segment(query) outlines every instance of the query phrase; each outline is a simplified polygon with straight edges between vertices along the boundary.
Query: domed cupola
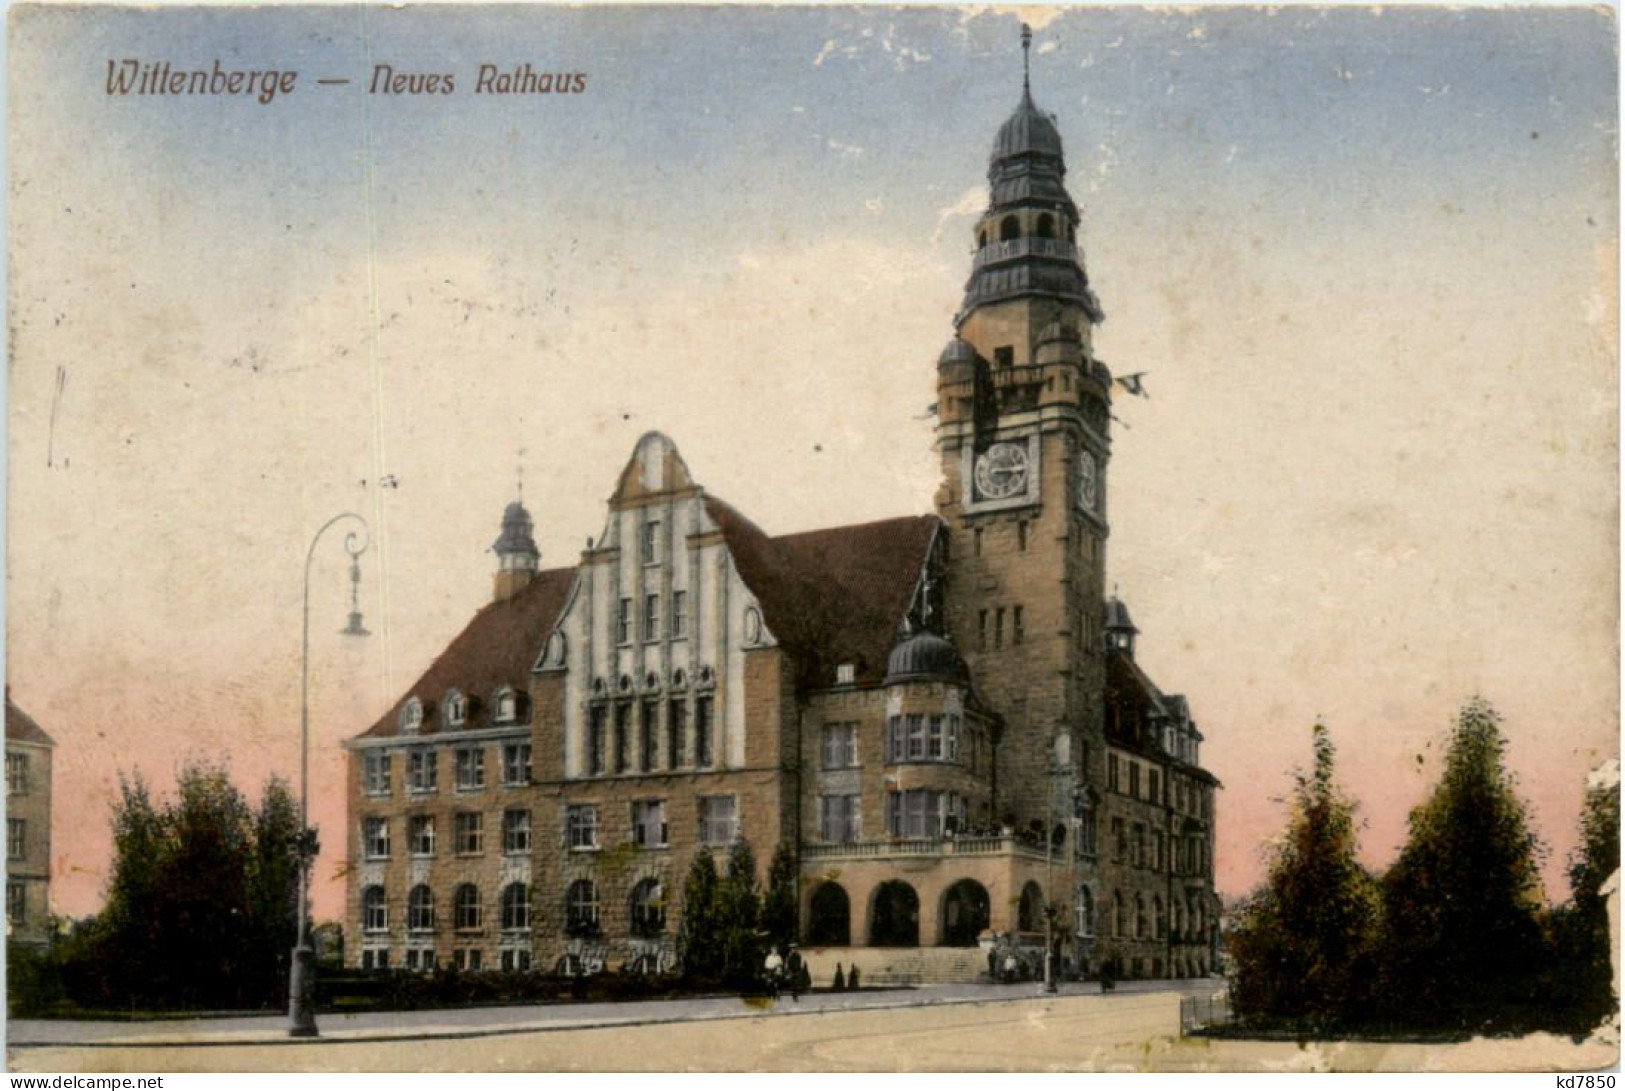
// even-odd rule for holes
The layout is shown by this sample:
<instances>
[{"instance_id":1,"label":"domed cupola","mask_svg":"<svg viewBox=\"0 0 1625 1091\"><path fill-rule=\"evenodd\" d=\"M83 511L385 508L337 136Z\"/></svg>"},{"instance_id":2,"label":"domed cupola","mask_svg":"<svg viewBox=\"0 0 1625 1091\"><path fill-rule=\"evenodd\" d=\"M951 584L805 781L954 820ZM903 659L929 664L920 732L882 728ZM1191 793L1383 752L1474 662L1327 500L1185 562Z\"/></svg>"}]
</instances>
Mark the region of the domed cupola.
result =
<instances>
[{"instance_id":1,"label":"domed cupola","mask_svg":"<svg viewBox=\"0 0 1625 1091\"><path fill-rule=\"evenodd\" d=\"M1105 620L1104 631L1109 648L1123 653L1131 660L1134 656L1134 642L1139 630L1134 624L1125 605L1115 597L1110 597L1105 604Z\"/></svg>"},{"instance_id":2,"label":"domed cupola","mask_svg":"<svg viewBox=\"0 0 1625 1091\"><path fill-rule=\"evenodd\" d=\"M504 601L528 584L537 570L540 554L534 539L532 518L521 502L517 500L508 504L504 510L501 533L492 548L498 559L498 569L495 576L494 597L496 601Z\"/></svg>"},{"instance_id":3,"label":"domed cupola","mask_svg":"<svg viewBox=\"0 0 1625 1091\"><path fill-rule=\"evenodd\" d=\"M938 634L923 630L903 637L893 648L889 657L885 685L913 682L949 682L964 686L968 680L968 670L963 660L950 642Z\"/></svg>"},{"instance_id":4,"label":"domed cupola","mask_svg":"<svg viewBox=\"0 0 1625 1091\"><path fill-rule=\"evenodd\" d=\"M977 355L975 349L966 341L956 336L950 340L939 356L938 363L939 381L953 383L968 381L974 378Z\"/></svg>"},{"instance_id":5,"label":"domed cupola","mask_svg":"<svg viewBox=\"0 0 1625 1091\"><path fill-rule=\"evenodd\" d=\"M1053 119L1038 109L1031 96L1030 88L1024 86L1022 100L1013 114L1000 127L995 140L992 157L995 161L1027 155L1040 155L1061 159L1063 155L1061 137Z\"/></svg>"}]
</instances>

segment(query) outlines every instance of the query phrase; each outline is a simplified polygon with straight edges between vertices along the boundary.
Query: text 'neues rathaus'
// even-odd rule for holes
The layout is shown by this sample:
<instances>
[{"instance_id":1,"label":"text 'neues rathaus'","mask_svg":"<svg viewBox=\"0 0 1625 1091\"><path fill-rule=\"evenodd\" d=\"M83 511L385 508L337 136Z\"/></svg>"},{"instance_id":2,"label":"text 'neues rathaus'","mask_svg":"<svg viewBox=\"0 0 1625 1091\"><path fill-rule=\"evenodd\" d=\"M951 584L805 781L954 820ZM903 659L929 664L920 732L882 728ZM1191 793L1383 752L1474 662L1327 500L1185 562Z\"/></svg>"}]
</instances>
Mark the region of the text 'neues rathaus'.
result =
<instances>
[{"instance_id":1,"label":"text 'neues rathaus'","mask_svg":"<svg viewBox=\"0 0 1625 1091\"><path fill-rule=\"evenodd\" d=\"M1057 125L1023 87L1020 104L998 130L989 166L990 204L975 226L975 257L954 333L936 361L936 443L943 473L934 513L773 537L695 482L670 438L646 434L619 475L603 532L571 567L541 570L529 513L516 502L503 515L494 595L393 708L349 747L347 961L376 969L656 969L673 965L683 880L694 854L749 840L762 867L781 841L795 846L800 872L800 940L817 975L837 959L898 980L965 980L987 969L986 948L1040 949L1050 906L1068 971L1093 975L1108 958L1124 977L1205 974L1215 963L1217 912L1212 880L1215 779L1199 765L1201 737L1184 698L1161 691L1135 663L1136 631L1123 604L1105 595L1112 377L1091 348L1101 309L1088 283Z\"/></svg>"}]
</instances>

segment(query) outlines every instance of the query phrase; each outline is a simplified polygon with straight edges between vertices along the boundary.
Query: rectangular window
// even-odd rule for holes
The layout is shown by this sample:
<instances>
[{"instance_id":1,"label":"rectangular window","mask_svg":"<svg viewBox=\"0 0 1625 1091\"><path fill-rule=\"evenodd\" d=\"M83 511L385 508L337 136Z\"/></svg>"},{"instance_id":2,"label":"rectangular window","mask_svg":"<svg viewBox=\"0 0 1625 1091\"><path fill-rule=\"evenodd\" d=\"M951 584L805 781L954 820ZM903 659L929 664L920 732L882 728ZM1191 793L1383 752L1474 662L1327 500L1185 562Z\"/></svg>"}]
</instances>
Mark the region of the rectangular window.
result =
<instances>
[{"instance_id":1,"label":"rectangular window","mask_svg":"<svg viewBox=\"0 0 1625 1091\"><path fill-rule=\"evenodd\" d=\"M824 725L823 744L823 768L828 769L850 768L857 766L857 723L838 723Z\"/></svg>"},{"instance_id":2,"label":"rectangular window","mask_svg":"<svg viewBox=\"0 0 1625 1091\"><path fill-rule=\"evenodd\" d=\"M973 531L973 555L978 558L982 556L983 538L983 528L975 528Z\"/></svg>"},{"instance_id":3,"label":"rectangular window","mask_svg":"<svg viewBox=\"0 0 1625 1091\"><path fill-rule=\"evenodd\" d=\"M391 754L372 751L364 754L364 792L369 795L389 795L391 788Z\"/></svg>"},{"instance_id":4,"label":"rectangular window","mask_svg":"<svg viewBox=\"0 0 1625 1091\"><path fill-rule=\"evenodd\" d=\"M483 850L483 815L475 812L459 812L454 817L454 841L456 854L471 855L480 854Z\"/></svg>"},{"instance_id":5,"label":"rectangular window","mask_svg":"<svg viewBox=\"0 0 1625 1091\"><path fill-rule=\"evenodd\" d=\"M1159 770L1153 768L1148 770L1148 790L1150 802L1159 803L1164 802L1162 798L1161 780Z\"/></svg>"},{"instance_id":6,"label":"rectangular window","mask_svg":"<svg viewBox=\"0 0 1625 1091\"><path fill-rule=\"evenodd\" d=\"M945 753L944 724L942 715L934 715L928 717L928 723L926 745L926 757L931 760L943 760Z\"/></svg>"},{"instance_id":7,"label":"rectangular window","mask_svg":"<svg viewBox=\"0 0 1625 1091\"><path fill-rule=\"evenodd\" d=\"M713 766L712 725L713 697L707 695L696 698L695 705L696 765L707 768Z\"/></svg>"},{"instance_id":8,"label":"rectangular window","mask_svg":"<svg viewBox=\"0 0 1625 1091\"><path fill-rule=\"evenodd\" d=\"M672 638L679 639L686 637L687 623L687 591L676 590L672 592L672 598L670 628Z\"/></svg>"},{"instance_id":9,"label":"rectangular window","mask_svg":"<svg viewBox=\"0 0 1625 1091\"><path fill-rule=\"evenodd\" d=\"M1006 611L1004 607L998 607L995 611L993 646L995 650L1000 650L1003 646L1004 623Z\"/></svg>"},{"instance_id":10,"label":"rectangular window","mask_svg":"<svg viewBox=\"0 0 1625 1091\"><path fill-rule=\"evenodd\" d=\"M503 852L509 854L527 853L530 849L531 812L526 809L509 809L504 811L503 820Z\"/></svg>"},{"instance_id":11,"label":"rectangular window","mask_svg":"<svg viewBox=\"0 0 1625 1091\"><path fill-rule=\"evenodd\" d=\"M627 772L630 766L630 732L631 706L630 702L620 702L614 708L614 735L613 742L614 758L613 771L618 774Z\"/></svg>"},{"instance_id":12,"label":"rectangular window","mask_svg":"<svg viewBox=\"0 0 1625 1091\"><path fill-rule=\"evenodd\" d=\"M988 612L985 608L978 611L978 634L977 641L978 651L986 651L988 646Z\"/></svg>"},{"instance_id":13,"label":"rectangular window","mask_svg":"<svg viewBox=\"0 0 1625 1091\"><path fill-rule=\"evenodd\" d=\"M513 743L503 746L503 783L507 786L524 786L530 784L531 772L531 743Z\"/></svg>"},{"instance_id":14,"label":"rectangular window","mask_svg":"<svg viewBox=\"0 0 1625 1091\"><path fill-rule=\"evenodd\" d=\"M658 724L659 701L654 698L646 698L640 704L640 721L639 725L640 743L640 771L647 772L655 770L657 766Z\"/></svg>"},{"instance_id":15,"label":"rectangular window","mask_svg":"<svg viewBox=\"0 0 1625 1091\"><path fill-rule=\"evenodd\" d=\"M589 804L567 805L566 812L567 840L570 849L598 849L598 837L597 806Z\"/></svg>"},{"instance_id":16,"label":"rectangular window","mask_svg":"<svg viewBox=\"0 0 1625 1091\"><path fill-rule=\"evenodd\" d=\"M995 366L1000 369L1007 369L1013 367L1014 357L1013 346L1001 346L994 349Z\"/></svg>"},{"instance_id":17,"label":"rectangular window","mask_svg":"<svg viewBox=\"0 0 1625 1091\"><path fill-rule=\"evenodd\" d=\"M1082 811L1079 824L1078 847L1079 854L1089 857L1097 855L1097 822L1094 810L1086 806Z\"/></svg>"},{"instance_id":18,"label":"rectangular window","mask_svg":"<svg viewBox=\"0 0 1625 1091\"><path fill-rule=\"evenodd\" d=\"M945 759L951 762L958 762L960 755L960 717L956 714L949 714L946 718L946 742Z\"/></svg>"},{"instance_id":19,"label":"rectangular window","mask_svg":"<svg viewBox=\"0 0 1625 1091\"><path fill-rule=\"evenodd\" d=\"M1111 825L1114 851L1113 858L1115 863L1124 863L1127 858L1127 838L1125 824L1121 818L1112 818Z\"/></svg>"},{"instance_id":20,"label":"rectangular window","mask_svg":"<svg viewBox=\"0 0 1625 1091\"><path fill-rule=\"evenodd\" d=\"M6 758L6 788L8 795L20 795L28 792L29 782L29 768L28 755L19 753L7 753Z\"/></svg>"},{"instance_id":21,"label":"rectangular window","mask_svg":"<svg viewBox=\"0 0 1625 1091\"><path fill-rule=\"evenodd\" d=\"M484 752L482 748L464 748L456 751L456 787L458 791L470 791L483 789L485 784L484 767Z\"/></svg>"},{"instance_id":22,"label":"rectangular window","mask_svg":"<svg viewBox=\"0 0 1625 1091\"><path fill-rule=\"evenodd\" d=\"M686 763L687 707L685 701L679 697L669 701L667 709L667 769L675 769Z\"/></svg>"},{"instance_id":23,"label":"rectangular window","mask_svg":"<svg viewBox=\"0 0 1625 1091\"><path fill-rule=\"evenodd\" d=\"M383 817L366 817L363 823L363 853L367 859L388 859L390 852L388 819Z\"/></svg>"},{"instance_id":24,"label":"rectangular window","mask_svg":"<svg viewBox=\"0 0 1625 1091\"><path fill-rule=\"evenodd\" d=\"M911 714L906 717L907 731L907 746L906 755L908 760L921 760L925 757L926 741L926 730L925 717L921 714Z\"/></svg>"},{"instance_id":25,"label":"rectangular window","mask_svg":"<svg viewBox=\"0 0 1625 1091\"><path fill-rule=\"evenodd\" d=\"M414 750L409 757L409 789L415 792L434 792L437 788L437 752L430 750Z\"/></svg>"},{"instance_id":26,"label":"rectangular window","mask_svg":"<svg viewBox=\"0 0 1625 1091\"><path fill-rule=\"evenodd\" d=\"M589 712L588 753L588 762L590 775L602 775L605 770L604 753L606 708L602 705L593 705Z\"/></svg>"},{"instance_id":27,"label":"rectangular window","mask_svg":"<svg viewBox=\"0 0 1625 1091\"><path fill-rule=\"evenodd\" d=\"M25 819L7 819L7 856L9 860L23 860L25 850L26 830Z\"/></svg>"},{"instance_id":28,"label":"rectangular window","mask_svg":"<svg viewBox=\"0 0 1625 1091\"><path fill-rule=\"evenodd\" d=\"M653 565L658 563L660 522L656 521L649 521L644 524L642 529L640 555L643 565Z\"/></svg>"},{"instance_id":29,"label":"rectangular window","mask_svg":"<svg viewBox=\"0 0 1625 1091\"><path fill-rule=\"evenodd\" d=\"M645 595L644 604L642 637L646 641L658 641L661 635L660 624L660 597L658 593L654 593Z\"/></svg>"},{"instance_id":30,"label":"rectangular window","mask_svg":"<svg viewBox=\"0 0 1625 1091\"><path fill-rule=\"evenodd\" d=\"M703 844L714 846L729 845L734 841L738 832L735 796L710 796L699 798L700 809L701 839Z\"/></svg>"},{"instance_id":31,"label":"rectangular window","mask_svg":"<svg viewBox=\"0 0 1625 1091\"><path fill-rule=\"evenodd\" d=\"M855 683L855 663L842 663L837 665L835 679L836 685L851 685Z\"/></svg>"},{"instance_id":32,"label":"rectangular window","mask_svg":"<svg viewBox=\"0 0 1625 1091\"><path fill-rule=\"evenodd\" d=\"M434 852L434 817L420 815L409 818L409 850L413 856L432 856Z\"/></svg>"},{"instance_id":33,"label":"rectangular window","mask_svg":"<svg viewBox=\"0 0 1625 1091\"><path fill-rule=\"evenodd\" d=\"M1028 522L1024 520L1018 522L1017 526L1018 534L1018 550L1022 552L1026 552L1028 548Z\"/></svg>"},{"instance_id":34,"label":"rectangular window","mask_svg":"<svg viewBox=\"0 0 1625 1091\"><path fill-rule=\"evenodd\" d=\"M624 645L631 643L631 622L632 600L628 598L621 598L618 605L617 624L617 643Z\"/></svg>"},{"instance_id":35,"label":"rectangular window","mask_svg":"<svg viewBox=\"0 0 1625 1091\"><path fill-rule=\"evenodd\" d=\"M953 794L927 790L911 790L891 793L888 799L888 833L895 837L942 837L950 817L959 827L964 825L966 807L963 798Z\"/></svg>"},{"instance_id":36,"label":"rectangular window","mask_svg":"<svg viewBox=\"0 0 1625 1091\"><path fill-rule=\"evenodd\" d=\"M1117 791L1120 783L1119 772L1119 757L1115 754L1108 754L1107 772L1108 790Z\"/></svg>"},{"instance_id":37,"label":"rectangular window","mask_svg":"<svg viewBox=\"0 0 1625 1091\"><path fill-rule=\"evenodd\" d=\"M1164 861L1166 849L1166 838L1164 833L1156 830L1153 835L1153 849L1152 866L1153 870L1160 871L1164 869Z\"/></svg>"},{"instance_id":38,"label":"rectangular window","mask_svg":"<svg viewBox=\"0 0 1625 1091\"><path fill-rule=\"evenodd\" d=\"M19 883L7 883L6 887L7 901L7 920L16 926L25 923L26 912L25 897L25 887Z\"/></svg>"},{"instance_id":39,"label":"rectangular window","mask_svg":"<svg viewBox=\"0 0 1625 1091\"><path fill-rule=\"evenodd\" d=\"M861 837L859 822L859 796L847 794L822 796L820 800L820 834L825 841L840 843L857 842Z\"/></svg>"},{"instance_id":40,"label":"rectangular window","mask_svg":"<svg viewBox=\"0 0 1625 1091\"><path fill-rule=\"evenodd\" d=\"M641 847L648 848L664 847L668 844L664 802L660 800L648 800L646 801L634 801L631 806L631 813L634 842Z\"/></svg>"},{"instance_id":41,"label":"rectangular window","mask_svg":"<svg viewBox=\"0 0 1625 1091\"><path fill-rule=\"evenodd\" d=\"M1128 762L1129 794L1131 798L1140 799L1140 767L1138 762Z\"/></svg>"},{"instance_id":42,"label":"rectangular window","mask_svg":"<svg viewBox=\"0 0 1625 1091\"><path fill-rule=\"evenodd\" d=\"M1024 641L1024 608L1019 605L1013 607L1012 620L1012 645L1022 645Z\"/></svg>"},{"instance_id":43,"label":"rectangular window","mask_svg":"<svg viewBox=\"0 0 1625 1091\"><path fill-rule=\"evenodd\" d=\"M1146 841L1146 834L1145 827L1139 823L1134 823L1132 831L1133 861L1134 866L1144 868L1147 864Z\"/></svg>"}]
</instances>

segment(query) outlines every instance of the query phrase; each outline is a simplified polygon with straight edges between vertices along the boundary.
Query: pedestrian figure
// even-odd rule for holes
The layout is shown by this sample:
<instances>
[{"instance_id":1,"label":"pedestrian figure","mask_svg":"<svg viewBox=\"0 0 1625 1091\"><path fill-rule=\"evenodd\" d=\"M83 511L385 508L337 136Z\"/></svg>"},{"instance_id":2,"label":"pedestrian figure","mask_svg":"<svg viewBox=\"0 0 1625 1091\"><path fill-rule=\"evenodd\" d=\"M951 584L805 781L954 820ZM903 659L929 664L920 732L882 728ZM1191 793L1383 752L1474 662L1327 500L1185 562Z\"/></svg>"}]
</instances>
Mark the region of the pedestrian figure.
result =
<instances>
[{"instance_id":1,"label":"pedestrian figure","mask_svg":"<svg viewBox=\"0 0 1625 1091\"><path fill-rule=\"evenodd\" d=\"M778 948L774 945L770 950L764 962L764 975L769 993L774 1000L778 999L781 991L784 965L784 961L779 952Z\"/></svg>"},{"instance_id":2,"label":"pedestrian figure","mask_svg":"<svg viewBox=\"0 0 1625 1091\"><path fill-rule=\"evenodd\" d=\"M839 961L836 967L832 984L832 991L839 992L845 990L846 986L842 965Z\"/></svg>"},{"instance_id":3,"label":"pedestrian figure","mask_svg":"<svg viewBox=\"0 0 1625 1091\"><path fill-rule=\"evenodd\" d=\"M784 973L794 1002L799 1002L799 994L803 986L803 976L806 972L804 962L795 944L790 944L789 953L785 962Z\"/></svg>"},{"instance_id":4,"label":"pedestrian figure","mask_svg":"<svg viewBox=\"0 0 1625 1091\"><path fill-rule=\"evenodd\" d=\"M1013 949L1007 949L1003 966L1003 977L1004 983L1009 984L1014 983L1018 978L1019 964Z\"/></svg>"},{"instance_id":5,"label":"pedestrian figure","mask_svg":"<svg viewBox=\"0 0 1625 1091\"><path fill-rule=\"evenodd\" d=\"M860 975L858 966L855 963L851 970L848 980L848 990L855 991L860 988Z\"/></svg>"}]
</instances>

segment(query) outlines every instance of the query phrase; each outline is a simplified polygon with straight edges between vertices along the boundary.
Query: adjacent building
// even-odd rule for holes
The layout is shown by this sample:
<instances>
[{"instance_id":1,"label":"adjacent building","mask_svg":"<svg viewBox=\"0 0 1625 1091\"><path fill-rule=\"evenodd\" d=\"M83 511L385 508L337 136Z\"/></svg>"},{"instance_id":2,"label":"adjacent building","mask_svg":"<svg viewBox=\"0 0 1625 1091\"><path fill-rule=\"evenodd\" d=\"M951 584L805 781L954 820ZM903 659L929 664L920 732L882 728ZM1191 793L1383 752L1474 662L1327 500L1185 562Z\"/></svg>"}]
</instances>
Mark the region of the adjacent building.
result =
<instances>
[{"instance_id":1,"label":"adjacent building","mask_svg":"<svg viewBox=\"0 0 1625 1091\"><path fill-rule=\"evenodd\" d=\"M32 718L11 701L8 693L5 706L6 842L6 915L9 940L40 945L46 944L51 936L49 891L51 848L51 805L53 741Z\"/></svg>"},{"instance_id":2,"label":"adjacent building","mask_svg":"<svg viewBox=\"0 0 1625 1091\"><path fill-rule=\"evenodd\" d=\"M1185 698L1162 691L1136 662L1137 631L1122 603L1105 595L1112 376L1093 353L1091 331L1104 315L1088 281L1057 126L1024 89L1018 108L998 131L989 165L990 205L974 228L976 250L962 305L934 371L942 483L932 513L790 535L771 536L695 481L671 439L654 432L639 440L615 487L602 532L571 566L542 570L530 514L516 502L503 515L493 599L377 724L349 743L350 957L360 967L659 969L673 964L682 882L693 856L747 838L763 866L779 842L794 845L801 873L801 939L810 948L1036 946L1055 933L1073 970L1093 974L1110 958L1125 977L1200 974L1214 965L1214 778L1201 767L1201 736Z\"/></svg>"}]
</instances>

